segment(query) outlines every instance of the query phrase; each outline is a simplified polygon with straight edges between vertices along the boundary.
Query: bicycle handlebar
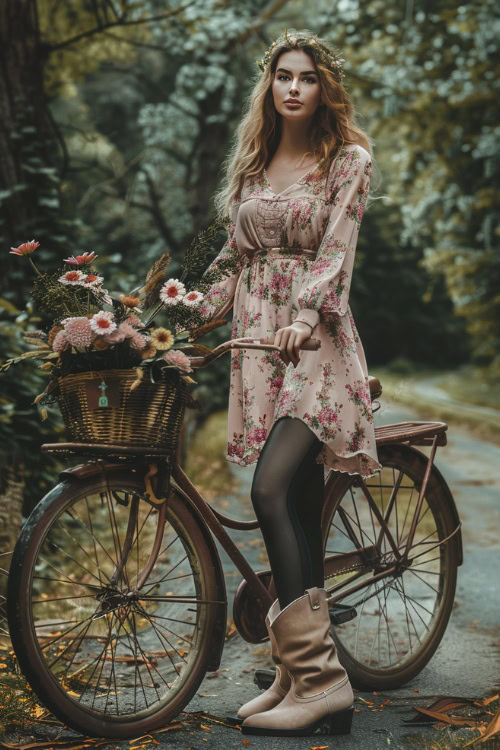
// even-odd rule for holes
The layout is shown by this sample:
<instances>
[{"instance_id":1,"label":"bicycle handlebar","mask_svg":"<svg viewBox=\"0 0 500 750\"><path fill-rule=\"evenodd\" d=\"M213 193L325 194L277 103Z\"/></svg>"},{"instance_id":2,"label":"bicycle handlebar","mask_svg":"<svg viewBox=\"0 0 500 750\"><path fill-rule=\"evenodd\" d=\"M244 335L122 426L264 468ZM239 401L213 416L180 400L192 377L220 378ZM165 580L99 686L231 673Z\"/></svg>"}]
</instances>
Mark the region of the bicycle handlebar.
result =
<instances>
[{"instance_id":1,"label":"bicycle handlebar","mask_svg":"<svg viewBox=\"0 0 500 750\"><path fill-rule=\"evenodd\" d=\"M252 349L258 349L266 351L281 351L280 347L273 344L274 337L254 338L248 337L235 339L224 342L218 346L209 354L205 356L194 357L190 357L190 363L193 369L199 369L206 366L227 352L233 349L241 349L245 348ZM317 351L321 346L321 342L319 339L311 338L302 343L300 350L308 350Z\"/></svg>"}]
</instances>

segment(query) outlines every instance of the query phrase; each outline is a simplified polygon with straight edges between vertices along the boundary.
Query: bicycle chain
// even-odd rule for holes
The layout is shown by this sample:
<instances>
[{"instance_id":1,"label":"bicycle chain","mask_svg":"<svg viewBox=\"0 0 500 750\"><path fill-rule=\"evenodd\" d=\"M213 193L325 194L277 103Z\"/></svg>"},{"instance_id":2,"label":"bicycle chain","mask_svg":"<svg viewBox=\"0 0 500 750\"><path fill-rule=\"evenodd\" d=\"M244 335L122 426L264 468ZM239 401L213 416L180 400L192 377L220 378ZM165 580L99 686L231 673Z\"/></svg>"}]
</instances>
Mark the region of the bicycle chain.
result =
<instances>
[{"instance_id":1,"label":"bicycle chain","mask_svg":"<svg viewBox=\"0 0 500 750\"><path fill-rule=\"evenodd\" d=\"M361 563L357 563L359 564L355 564L350 567L338 570L331 574L327 576L325 576L325 580L327 580L331 578L336 577L345 573L352 572L356 570L360 569L366 566Z\"/></svg>"}]
</instances>

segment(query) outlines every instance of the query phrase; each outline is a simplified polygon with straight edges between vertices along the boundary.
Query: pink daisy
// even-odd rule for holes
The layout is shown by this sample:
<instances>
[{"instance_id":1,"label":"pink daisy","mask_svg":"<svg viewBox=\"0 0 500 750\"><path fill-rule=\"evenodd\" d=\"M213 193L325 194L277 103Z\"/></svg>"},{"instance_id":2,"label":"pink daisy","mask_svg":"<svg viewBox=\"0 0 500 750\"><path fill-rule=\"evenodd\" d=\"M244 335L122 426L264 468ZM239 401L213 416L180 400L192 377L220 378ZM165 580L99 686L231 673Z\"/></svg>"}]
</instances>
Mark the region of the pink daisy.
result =
<instances>
[{"instance_id":1,"label":"pink daisy","mask_svg":"<svg viewBox=\"0 0 500 750\"><path fill-rule=\"evenodd\" d=\"M36 248L41 244L33 239L32 241L26 242L20 245L16 248L11 247L10 254L14 254L22 256L27 255L33 253Z\"/></svg>"},{"instance_id":2,"label":"pink daisy","mask_svg":"<svg viewBox=\"0 0 500 750\"><path fill-rule=\"evenodd\" d=\"M106 341L113 344L123 342L125 339L125 334L121 331L119 327L118 328L108 335L106 337Z\"/></svg>"},{"instance_id":3,"label":"pink daisy","mask_svg":"<svg viewBox=\"0 0 500 750\"><path fill-rule=\"evenodd\" d=\"M162 287L160 291L160 297L165 305L174 305L179 303L182 299L186 291L184 284L177 279L168 279Z\"/></svg>"},{"instance_id":4,"label":"pink daisy","mask_svg":"<svg viewBox=\"0 0 500 750\"><path fill-rule=\"evenodd\" d=\"M162 357L168 364L173 365L177 367L181 370L185 372L192 372L192 367L191 367L189 358L180 350L169 350L162 355Z\"/></svg>"},{"instance_id":5,"label":"pink daisy","mask_svg":"<svg viewBox=\"0 0 500 750\"><path fill-rule=\"evenodd\" d=\"M111 305L113 304L113 300L109 292L100 285L90 287L95 297L101 302L105 304Z\"/></svg>"},{"instance_id":6,"label":"pink daisy","mask_svg":"<svg viewBox=\"0 0 500 750\"><path fill-rule=\"evenodd\" d=\"M58 280L62 283L66 285L78 285L84 276L82 272L78 270L71 270L62 275Z\"/></svg>"},{"instance_id":7,"label":"pink daisy","mask_svg":"<svg viewBox=\"0 0 500 750\"><path fill-rule=\"evenodd\" d=\"M100 311L90 319L90 325L93 331L97 334L103 336L109 335L118 327L114 320L114 316L112 312Z\"/></svg>"},{"instance_id":8,"label":"pink daisy","mask_svg":"<svg viewBox=\"0 0 500 750\"><path fill-rule=\"evenodd\" d=\"M135 332L133 336L130 337L130 346L136 349L140 350L144 349L147 345L148 341L145 336L139 333L140 332Z\"/></svg>"},{"instance_id":9,"label":"pink daisy","mask_svg":"<svg viewBox=\"0 0 500 750\"><path fill-rule=\"evenodd\" d=\"M54 352L60 352L64 351L69 348L69 343L66 332L64 330L60 330L56 335L52 344L52 348Z\"/></svg>"},{"instance_id":10,"label":"pink daisy","mask_svg":"<svg viewBox=\"0 0 500 750\"><path fill-rule=\"evenodd\" d=\"M86 317L73 317L65 320L64 329L69 345L77 347L88 347L93 342L94 336L89 319Z\"/></svg>"},{"instance_id":11,"label":"pink daisy","mask_svg":"<svg viewBox=\"0 0 500 750\"><path fill-rule=\"evenodd\" d=\"M125 322L134 327L137 328L143 327L143 323L139 318L137 315L129 315L126 320Z\"/></svg>"},{"instance_id":12,"label":"pink daisy","mask_svg":"<svg viewBox=\"0 0 500 750\"><path fill-rule=\"evenodd\" d=\"M123 334L125 338L131 338L137 334L136 329L131 325L130 325L128 321L123 321L119 326L119 331Z\"/></svg>"},{"instance_id":13,"label":"pink daisy","mask_svg":"<svg viewBox=\"0 0 500 750\"><path fill-rule=\"evenodd\" d=\"M203 295L199 292L193 290L186 294L182 299L183 304L190 306L197 306L203 299Z\"/></svg>"},{"instance_id":14,"label":"pink daisy","mask_svg":"<svg viewBox=\"0 0 500 750\"><path fill-rule=\"evenodd\" d=\"M72 256L68 259L64 259L64 262L79 266L84 265L90 264L94 259L98 257L94 252L85 252L82 255Z\"/></svg>"}]
</instances>

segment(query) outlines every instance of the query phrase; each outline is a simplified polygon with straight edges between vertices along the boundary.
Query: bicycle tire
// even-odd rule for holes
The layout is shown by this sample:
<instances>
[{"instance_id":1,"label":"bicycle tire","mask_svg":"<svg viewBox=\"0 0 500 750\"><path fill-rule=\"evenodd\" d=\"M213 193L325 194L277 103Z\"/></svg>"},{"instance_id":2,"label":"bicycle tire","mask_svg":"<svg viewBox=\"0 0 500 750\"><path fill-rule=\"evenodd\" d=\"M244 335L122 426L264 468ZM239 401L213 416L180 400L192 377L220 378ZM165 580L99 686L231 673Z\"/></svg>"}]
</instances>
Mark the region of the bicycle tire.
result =
<instances>
[{"instance_id":1,"label":"bicycle tire","mask_svg":"<svg viewBox=\"0 0 500 750\"><path fill-rule=\"evenodd\" d=\"M394 589L398 602L394 609L395 614L404 607L409 610L414 621L412 625L407 611L405 616L410 648L410 654L400 642L401 657L399 662L383 666L380 654L378 667L372 664L376 641L372 640L371 650L367 659L368 640L373 638L383 642L380 633L380 622L382 617L387 620L387 629L392 630L389 624L391 620L386 598L385 605L377 594L378 605L370 614L363 609L370 597L367 589L339 600L341 604L352 605L356 598L365 596L365 604L358 605L355 618L345 624L332 626L332 633L338 649L340 660L347 671L354 688L365 690L384 690L402 686L418 675L430 660L440 643L445 632L453 606L457 576L457 569L461 561L461 549L459 540L453 537L447 542L436 548L439 552L438 574L433 570L422 573L421 564L430 565L430 558L424 556L437 553L431 550L434 542L443 540L455 530L458 518L451 494L439 471L433 466L428 481L424 502L428 509L421 511L419 522L429 511L436 528L431 537L437 532L436 538L418 543L422 545L429 544L429 552L418 551L419 558L423 558L424 563L418 562L413 571L413 577L420 579L427 587L423 596L419 594L420 600L409 596L405 588L412 577L411 571L414 563L400 575L401 584L386 584L384 591ZM377 455L384 468L379 476L365 480L367 486L379 484L387 495L390 483L386 478L398 472L413 481L415 491L420 488L427 462L427 456L410 446L395 444L380 447ZM333 543L328 539L331 526L335 523L334 537L347 547L347 543L342 535L338 522L341 517L340 508L348 502L353 504L352 497L356 490L356 475L339 474L329 496L325 498L325 506L323 518L323 532L325 555L333 554L326 549ZM412 641L413 629L417 635L418 615L429 618L428 623L422 618L427 630L419 645L413 649ZM370 528L356 534L366 543L369 538L376 537L377 527L372 528L373 518L369 518L365 509L364 516ZM365 650L360 642L361 619L372 616L371 627L363 625L367 633ZM438 602L432 611L422 604L426 596L432 597L427 588L435 589ZM398 657L398 644L392 632L387 637L388 646L384 646L386 657L392 646ZM351 527L350 515L357 521L356 513L347 511L342 516ZM368 566L357 571L362 577L364 569L368 578L376 572ZM331 592L335 576L332 581L325 581L325 587ZM378 615L378 632L374 630L376 615ZM399 622L394 630L401 633L402 627ZM346 578L355 572L343 573ZM397 507L397 495L393 508ZM402 478L400 487L405 486ZM364 526L360 519L359 528ZM431 616L425 614L426 609Z\"/></svg>"},{"instance_id":2,"label":"bicycle tire","mask_svg":"<svg viewBox=\"0 0 500 750\"><path fill-rule=\"evenodd\" d=\"M192 639L179 633L173 647L182 660L175 664L167 644L175 639L170 634L172 618L164 615L182 607L177 598L153 598L150 591L167 588L196 591L196 601L213 602L220 600L225 584L215 580L220 564L206 540L202 523L173 485L168 496L164 534L172 535L173 543L159 553L150 574L160 572L160 585L150 577L143 586L144 598L129 604L122 593L98 593L98 586L88 582L97 578L105 583L101 588L110 589L108 569L112 568L111 560L131 590L134 543L137 550L136 581L145 569L139 566L139 539L146 525L151 534L160 511L143 501L144 484L133 470L105 476L97 475L85 480L64 480L44 498L26 521L14 550L8 585L8 620L13 645L20 667L40 701L65 724L85 735L121 739L142 735L168 723L178 715L195 694L213 658L213 639L219 608L228 604L197 604L196 614L177 621L185 624L175 626L173 631L194 626ZM139 507L134 522L137 527L128 538L133 540L126 559L100 548L94 541L96 562L93 566L78 547L85 534L78 521L83 499L94 510L103 494L124 500L120 493L129 493L129 504ZM90 676L85 688L74 686L84 681L79 672L87 678L88 661L107 638L111 646L111 660L106 642L101 654L100 677ZM196 571L190 583L190 573L162 581L164 570L184 553L191 569ZM81 608L81 620L97 630L97 634L64 625L65 613L77 612ZM52 638L54 613L48 624L39 613L40 604L42 612L50 613L55 606L62 615L63 636ZM58 544L61 526L71 528L71 533L76 537L71 558ZM57 566L46 566L50 573L57 568L59 578L38 575L46 556L58 554ZM38 600L40 585L57 594L57 587L64 589L65 596ZM57 659L70 663L62 677L56 668ZM143 644L153 644L154 632L161 647L142 649ZM94 615L84 621L85 607L95 607ZM51 656L58 640L64 656ZM74 585L87 593L73 597ZM89 682L96 693L90 706ZM148 695L154 697L152 685L159 699L148 704ZM70 673L72 666L81 661L84 666ZM106 706L98 706L107 688ZM145 519L139 532L139 509ZM109 533L96 513L103 530L103 539ZM89 569L90 578L77 567ZM170 683L165 679L169 673L175 674ZM92 535L99 533L91 522ZM130 559L131 572L124 573ZM186 640L192 648L184 651ZM119 702L126 709L120 713Z\"/></svg>"}]
</instances>

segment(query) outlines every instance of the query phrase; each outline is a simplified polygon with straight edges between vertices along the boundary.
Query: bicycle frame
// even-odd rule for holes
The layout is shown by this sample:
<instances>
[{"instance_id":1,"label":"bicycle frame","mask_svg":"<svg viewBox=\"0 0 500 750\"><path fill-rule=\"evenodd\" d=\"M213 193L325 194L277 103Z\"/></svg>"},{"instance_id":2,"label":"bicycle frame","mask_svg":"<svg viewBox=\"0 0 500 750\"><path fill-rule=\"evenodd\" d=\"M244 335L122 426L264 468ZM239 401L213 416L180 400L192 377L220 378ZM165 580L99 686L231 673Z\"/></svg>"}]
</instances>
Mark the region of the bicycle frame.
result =
<instances>
[{"instance_id":1,"label":"bicycle frame","mask_svg":"<svg viewBox=\"0 0 500 750\"><path fill-rule=\"evenodd\" d=\"M375 544L365 547L357 537L345 513L339 507L339 514L356 551L332 555L325 557L325 578L335 574L353 572L353 576L330 589L327 601L334 604L354 593L396 573L399 567L411 565L414 558L409 559L409 552L413 543L437 446L446 444L447 423L417 421L387 425L375 428L377 446L393 443L427 445L432 446L405 544L398 546L388 526L388 522L400 482L394 488L383 516L361 475L356 477L354 485L360 487L372 512L380 525L380 531ZM193 506L224 549L247 583L262 613L266 614L273 600L272 596L223 527L249 531L259 528L258 520L247 522L229 518L210 506L189 479L177 461L171 460L170 475L187 502ZM162 507L168 503L168 482L164 473L165 457L158 450L158 460L153 459L154 451L147 451L149 457L149 470L145 472L145 500ZM224 342L205 357L190 357L193 370L206 366L230 350L245 348L280 351L279 347L271 343L272 339L241 338ZM385 537L394 555L395 563L362 582L354 583L370 569L374 571L381 558L382 544ZM137 458L146 451L120 446L94 445L91 450L97 455L110 456L128 454ZM53 444L42 447L51 452L62 452L79 448L88 450L89 445L67 444ZM333 492L338 473L331 471L326 480L325 493ZM145 574L146 579L159 551L159 544L155 542ZM460 532L461 524L459 521L453 532L425 552L444 544ZM302 349L318 349L321 342L312 338L303 343ZM381 393L380 382L373 390L377 396ZM106 473L106 464L102 462L101 469ZM156 476L154 489L150 480ZM79 468L85 475L85 467Z\"/></svg>"},{"instance_id":2,"label":"bicycle frame","mask_svg":"<svg viewBox=\"0 0 500 750\"><path fill-rule=\"evenodd\" d=\"M422 421L388 425L376 429L377 446L391 442L424 445L430 444L431 448L419 494L403 549L397 545L387 523L397 494L401 476L393 489L384 516L380 511L363 478L359 476L355 481L362 491L370 508L380 525L380 531L375 545L364 547L356 536L345 514L339 508L339 513L357 551L325 557L325 576L333 573L348 572L364 567L347 581L340 582L329 591L328 603L334 604L354 593L394 574L400 566L410 565L413 559L408 557L414 538L436 452L437 446L446 444L447 423ZM179 465L174 464L172 475L179 486L191 498L209 526L258 599L271 603L270 594L221 526L243 530L252 530L259 527L258 522L243 522L228 518L209 506L190 481ZM380 558L384 536L396 557L396 563L357 585L353 582L365 574L367 567L372 568ZM448 542L461 531L460 521L454 531L445 538L427 549L426 553ZM329 478L334 483L337 478L334 471ZM329 488L327 479L326 493Z\"/></svg>"}]
</instances>

